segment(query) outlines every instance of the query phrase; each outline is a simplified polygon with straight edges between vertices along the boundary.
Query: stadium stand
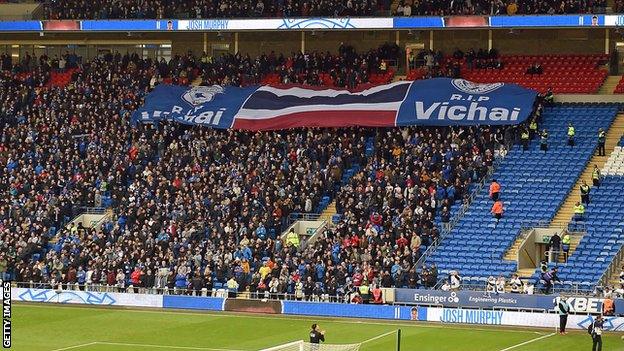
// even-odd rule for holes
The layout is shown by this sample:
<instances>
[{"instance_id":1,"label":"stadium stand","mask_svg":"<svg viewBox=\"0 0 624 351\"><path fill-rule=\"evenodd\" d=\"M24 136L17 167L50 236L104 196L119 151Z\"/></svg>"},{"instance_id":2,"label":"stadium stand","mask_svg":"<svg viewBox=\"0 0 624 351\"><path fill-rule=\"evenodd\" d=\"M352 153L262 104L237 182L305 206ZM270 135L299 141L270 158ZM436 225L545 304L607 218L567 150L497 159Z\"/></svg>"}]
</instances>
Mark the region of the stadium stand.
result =
<instances>
[{"instance_id":1,"label":"stadium stand","mask_svg":"<svg viewBox=\"0 0 624 351\"><path fill-rule=\"evenodd\" d=\"M199 276L202 287L222 287L232 275L240 279L242 288L263 292L259 279L262 266L269 265L280 282L279 292L296 293L296 280L305 275L315 280L303 288L309 297L320 282L320 289L338 294L366 281L380 285L415 286L420 278L413 266L424 249L439 235L433 221L437 207L429 198L435 191L440 204L450 207L466 195L471 183L481 180L506 134L502 129L477 128L441 129L404 128L385 131L353 129L288 131L253 135L243 132L217 131L165 124L156 129L148 125L128 129L129 115L160 71L171 76L179 73L137 56L112 54L81 64L80 69L59 73L44 60L35 68L29 61L12 68L26 71L20 80L7 71L1 77L4 117L2 160L7 166L1 181L7 186L2 203L2 246L15 249L3 257L14 280L50 284L98 284L124 289L132 283L134 268L139 265L142 286L185 289ZM341 190L337 202L344 216L326 239L304 249L304 262L291 259L292 247L278 236L292 212L322 212L341 186L363 192L355 203L352 193ZM66 224L84 207L112 207L115 218L99 229ZM435 160L431 169L404 169L403 162L424 162L428 156ZM343 273L335 282L326 281L323 273L337 269ZM350 255L375 255L375 267L360 257L353 259ZM34 146L54 140L58 142L52 151ZM180 57L179 72L192 71L192 65L185 67L186 57ZM410 242L408 250L387 254L394 246L407 248L406 241ZM227 193L210 185L230 184ZM409 233L401 238L397 231L409 228ZM434 267L424 275L438 276ZM405 207L407 199L415 202L413 208ZM218 146L202 153L206 144ZM371 240L368 247L353 244ZM156 272L166 272L158 281ZM36 79L44 71L46 79ZM50 189L40 194L34 189ZM114 251L121 257L109 258ZM82 110L79 115L70 105Z\"/></svg>"},{"instance_id":2,"label":"stadium stand","mask_svg":"<svg viewBox=\"0 0 624 351\"><path fill-rule=\"evenodd\" d=\"M624 77L623 75L619 82L614 91L614 93L619 94L624 94Z\"/></svg>"},{"instance_id":3,"label":"stadium stand","mask_svg":"<svg viewBox=\"0 0 624 351\"><path fill-rule=\"evenodd\" d=\"M608 55L543 55L541 56L502 56L503 68L499 70L495 69L479 69L465 71L464 78L478 82L505 82L516 83L543 93L550 88L557 93L596 93L609 73L605 70L598 67L608 61ZM544 73L538 74L531 74L527 73L531 63L540 65Z\"/></svg>"},{"instance_id":4,"label":"stadium stand","mask_svg":"<svg viewBox=\"0 0 624 351\"><path fill-rule=\"evenodd\" d=\"M516 271L516 263L502 260L503 254L519 233L521 227L542 221L549 222L562 202L592 154L596 145L596 133L599 128L608 128L615 116L618 108L612 105L567 106L546 107L539 128L549 130L548 152L541 151L538 140L532 141L527 151L523 151L521 146L515 145L492 176L502 185L502 197L506 211L497 226L490 213L492 202L488 196L488 189L483 189L460 221L432 255L430 261L438 264L442 273L455 269L460 270L468 283L473 280L484 285L487 276L509 276ZM573 149L566 145L566 127L569 122L573 123L577 130L577 142Z\"/></svg>"},{"instance_id":5,"label":"stadium stand","mask_svg":"<svg viewBox=\"0 0 624 351\"><path fill-rule=\"evenodd\" d=\"M461 77L475 82L486 83L502 82L513 83L544 93L549 89L556 93L596 93L608 75L607 70L600 67L609 60L609 55L600 54L590 55L499 55L494 51L490 52L469 50L466 54L460 51L451 56L444 57L440 54L421 52L416 59L423 63L423 68L409 71L406 79L411 80L421 79L434 76L442 76ZM427 65L427 54L433 55L432 65ZM621 82L618 87L623 86Z\"/></svg>"},{"instance_id":6,"label":"stadium stand","mask_svg":"<svg viewBox=\"0 0 624 351\"><path fill-rule=\"evenodd\" d=\"M624 153L621 146L616 146L602 171L603 178L599 187L592 187L591 203L586 208L585 222L587 230L575 252L570 258L567 263L560 268L560 278L563 282L565 288L571 287L575 283L579 283L588 290L597 284L608 266L619 251L624 241L623 231L624 227Z\"/></svg>"},{"instance_id":7,"label":"stadium stand","mask_svg":"<svg viewBox=\"0 0 624 351\"><path fill-rule=\"evenodd\" d=\"M381 1L359 0L327 1L317 0L309 2L249 1L238 2L234 1L222 1L217 4L201 0L189 0L178 3L160 2L155 6L147 6L139 1L127 1L121 6L109 1L95 5L89 2L74 0L57 0L44 2L46 19L114 19L131 18L135 19L150 18L240 18L253 17L257 18L276 17L309 17L328 16L332 17L347 16L387 16L391 14L397 16L438 16L461 15L498 15L604 13L607 5L607 0L601 0L590 2L560 2L552 0L544 1L533 0L492 2L483 0L469 2L437 1Z\"/></svg>"},{"instance_id":8,"label":"stadium stand","mask_svg":"<svg viewBox=\"0 0 624 351\"><path fill-rule=\"evenodd\" d=\"M59 58L26 56L13 66L8 55L2 56L3 72L0 76L3 127L0 159L3 194L0 198L1 245L8 250L0 256L0 265L17 281L70 286L89 284L124 290L130 285L176 291L223 288L232 277L253 293L321 295L342 296L364 284L387 287L434 287L439 276L458 269L468 282L483 282L488 275L508 275L516 270L515 264L501 259L523 224L551 218L595 147L595 129L609 126L618 108L611 105L556 106L546 108L539 125L550 132L548 153L541 152L535 140L525 153L517 145L503 158L517 134L516 127L427 128L302 130L253 134L192 128L171 124L130 126L129 117L147 91L159 83L188 84L197 79L204 84L239 85L250 83L327 85L356 88L388 82L395 76L392 69L381 70L383 61L397 56L396 46L386 45L363 54L343 45L337 55L312 53L285 57L272 53L255 59L239 55L210 56L175 55L169 63L112 52L86 62L68 54ZM336 226L326 231L322 240L297 246L281 235L292 215L320 213L334 201L337 213L332 219ZM576 68L593 78L603 55L585 56L549 56L543 68L570 77ZM503 70L473 69L486 80L514 79L536 56L502 56ZM490 215L491 204L480 185L493 172L503 187L506 214L495 228ZM66 224L86 207L108 208L111 219L98 229ZM420 271L421 257L451 225L447 223L468 204L474 191L477 198ZM577 127L577 147L565 147L565 128L571 120ZM568 85L552 85L564 92ZM556 74L544 74L546 83ZM528 80L520 84L539 84Z\"/></svg>"}]
</instances>

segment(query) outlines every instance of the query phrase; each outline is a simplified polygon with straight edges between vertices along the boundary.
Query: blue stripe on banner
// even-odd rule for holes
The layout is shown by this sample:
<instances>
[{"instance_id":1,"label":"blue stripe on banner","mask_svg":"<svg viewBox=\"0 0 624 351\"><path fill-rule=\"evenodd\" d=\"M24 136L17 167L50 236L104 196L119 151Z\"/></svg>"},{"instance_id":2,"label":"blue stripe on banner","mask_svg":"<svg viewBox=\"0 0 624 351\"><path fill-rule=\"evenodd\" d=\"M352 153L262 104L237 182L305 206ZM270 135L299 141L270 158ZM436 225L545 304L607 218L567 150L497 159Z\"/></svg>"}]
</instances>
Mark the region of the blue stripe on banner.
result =
<instances>
[{"instance_id":1,"label":"blue stripe on banner","mask_svg":"<svg viewBox=\"0 0 624 351\"><path fill-rule=\"evenodd\" d=\"M412 319L412 308L404 306L375 305L359 304L324 303L318 302L283 301L283 314L320 316L331 317L369 318L378 319L383 319L408 320L418 318L419 314L415 312ZM426 311L424 315L426 319Z\"/></svg>"},{"instance_id":2,"label":"blue stripe on banner","mask_svg":"<svg viewBox=\"0 0 624 351\"><path fill-rule=\"evenodd\" d=\"M223 309L224 298L210 297L199 297L185 296L167 295L163 295L163 307L166 308L191 309L200 310L205 310L222 311Z\"/></svg>"},{"instance_id":3,"label":"blue stripe on banner","mask_svg":"<svg viewBox=\"0 0 624 351\"><path fill-rule=\"evenodd\" d=\"M328 105L337 106L347 104L370 104L396 102L402 101L407 93L410 84L406 83L369 94L356 93L352 93L345 91L338 95L334 96L314 96L278 95L272 92L264 90L261 88L251 95L242 108L248 109L277 110L293 107L301 106ZM370 107L374 110L374 105Z\"/></svg>"}]
</instances>

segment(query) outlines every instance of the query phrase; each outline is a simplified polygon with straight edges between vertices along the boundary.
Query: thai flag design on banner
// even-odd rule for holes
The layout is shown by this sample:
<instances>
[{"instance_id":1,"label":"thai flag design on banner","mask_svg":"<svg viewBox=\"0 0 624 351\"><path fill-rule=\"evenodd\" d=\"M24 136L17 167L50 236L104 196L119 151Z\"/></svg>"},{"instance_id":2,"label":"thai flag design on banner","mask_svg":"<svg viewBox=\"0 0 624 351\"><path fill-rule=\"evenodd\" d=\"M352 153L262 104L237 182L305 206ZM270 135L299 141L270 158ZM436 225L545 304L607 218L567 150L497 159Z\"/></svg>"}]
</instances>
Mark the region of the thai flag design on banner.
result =
<instances>
[{"instance_id":1,"label":"thai flag design on banner","mask_svg":"<svg viewBox=\"0 0 624 351\"><path fill-rule=\"evenodd\" d=\"M235 129L261 130L272 129L283 129L301 127L335 127L362 126L381 127L394 125L397 112L407 93L411 82L398 82L392 84L375 87L358 92L350 92L346 90L335 90L331 89L319 90L306 89L298 87L284 88L278 88L267 86L261 87L253 93L238 112L233 125Z\"/></svg>"},{"instance_id":2,"label":"thai flag design on banner","mask_svg":"<svg viewBox=\"0 0 624 351\"><path fill-rule=\"evenodd\" d=\"M205 126L222 129L269 130L305 127L344 127L353 126L384 127L418 125L433 125L437 126L490 124L498 125L523 123L531 113L536 95L534 91L511 84L478 84L460 79L439 78L416 82L402 81L355 91L335 89L293 86L280 87L272 86L255 86L242 88L213 86L186 87L166 85L159 85L146 97L144 106L133 114L133 122L153 123L163 120L170 120L184 124Z\"/></svg>"}]
</instances>

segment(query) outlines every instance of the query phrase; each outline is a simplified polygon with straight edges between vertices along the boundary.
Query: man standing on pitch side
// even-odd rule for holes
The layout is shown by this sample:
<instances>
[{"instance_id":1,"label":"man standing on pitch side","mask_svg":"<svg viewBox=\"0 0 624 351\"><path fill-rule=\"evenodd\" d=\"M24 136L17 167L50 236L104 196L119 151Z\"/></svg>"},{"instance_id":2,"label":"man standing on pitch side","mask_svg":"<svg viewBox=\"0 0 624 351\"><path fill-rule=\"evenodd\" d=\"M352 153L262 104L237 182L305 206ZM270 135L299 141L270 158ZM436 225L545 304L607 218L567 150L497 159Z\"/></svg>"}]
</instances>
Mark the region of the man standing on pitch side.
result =
<instances>
[{"instance_id":1,"label":"man standing on pitch side","mask_svg":"<svg viewBox=\"0 0 624 351\"><path fill-rule=\"evenodd\" d=\"M318 324L314 323L316 324L312 324L310 334L310 343L314 344L318 344L321 342L325 342L325 331L319 330Z\"/></svg>"},{"instance_id":2,"label":"man standing on pitch side","mask_svg":"<svg viewBox=\"0 0 624 351\"><path fill-rule=\"evenodd\" d=\"M560 335L564 335L568 333L566 333L566 328L568 316L569 313L571 308L570 304L567 301L566 297L562 296L557 300L557 305L556 309L559 314L560 320Z\"/></svg>"}]
</instances>

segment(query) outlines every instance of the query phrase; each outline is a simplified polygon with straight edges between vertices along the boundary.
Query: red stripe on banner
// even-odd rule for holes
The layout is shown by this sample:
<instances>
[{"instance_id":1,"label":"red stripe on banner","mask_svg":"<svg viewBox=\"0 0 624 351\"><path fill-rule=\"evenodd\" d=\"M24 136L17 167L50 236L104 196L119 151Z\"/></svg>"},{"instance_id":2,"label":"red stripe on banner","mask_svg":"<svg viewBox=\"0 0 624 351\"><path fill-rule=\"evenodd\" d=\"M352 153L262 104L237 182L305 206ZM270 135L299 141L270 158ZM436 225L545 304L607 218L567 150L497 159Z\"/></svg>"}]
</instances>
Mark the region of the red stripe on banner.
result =
<instances>
[{"instance_id":1,"label":"red stripe on banner","mask_svg":"<svg viewBox=\"0 0 624 351\"><path fill-rule=\"evenodd\" d=\"M394 126L395 122L396 111L346 110L342 111L310 111L293 113L266 119L245 119L245 117L236 117L233 126L234 129L238 129L255 131L285 129L305 127L327 127L331 128L336 127L362 126L371 127L390 127Z\"/></svg>"}]
</instances>

